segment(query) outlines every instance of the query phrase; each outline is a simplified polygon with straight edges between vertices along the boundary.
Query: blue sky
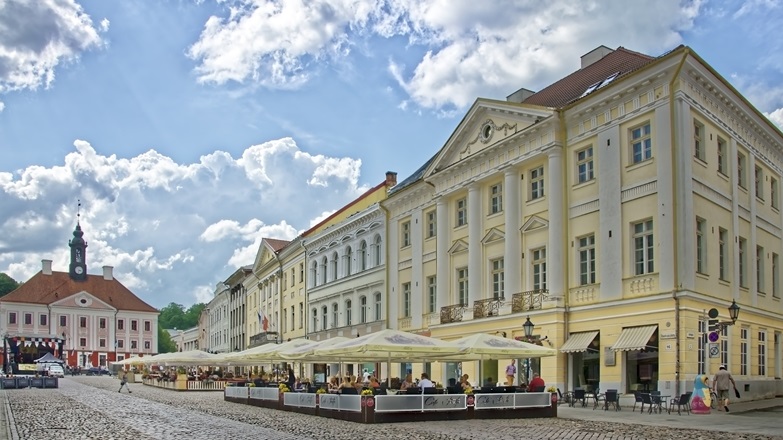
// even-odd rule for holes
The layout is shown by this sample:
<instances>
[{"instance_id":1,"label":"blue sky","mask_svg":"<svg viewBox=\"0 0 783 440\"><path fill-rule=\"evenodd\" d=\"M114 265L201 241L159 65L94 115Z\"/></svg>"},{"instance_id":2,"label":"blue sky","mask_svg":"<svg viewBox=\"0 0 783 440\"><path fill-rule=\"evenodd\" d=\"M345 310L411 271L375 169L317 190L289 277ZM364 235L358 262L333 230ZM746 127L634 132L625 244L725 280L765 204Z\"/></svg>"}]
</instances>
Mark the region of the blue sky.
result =
<instances>
[{"instance_id":1,"label":"blue sky","mask_svg":"<svg viewBox=\"0 0 783 440\"><path fill-rule=\"evenodd\" d=\"M355 0L351 1L177 0L0 0L0 270L23 282L40 269L40 259L53 259L55 271L67 269L67 242L75 224L77 199L82 201L81 221L88 244L89 273L100 273L100 265L114 265L117 278L156 308L174 302L186 305L209 300L215 286L241 265L251 264L262 237L289 239L384 179L384 171L396 171L402 180L440 148L477 97L503 99L521 87L537 90L579 68L579 57L602 44L658 56L682 43L690 46L779 126L783 121L783 40L774 37L783 21L783 4L778 0L724 1L476 1Z\"/></svg>"}]
</instances>

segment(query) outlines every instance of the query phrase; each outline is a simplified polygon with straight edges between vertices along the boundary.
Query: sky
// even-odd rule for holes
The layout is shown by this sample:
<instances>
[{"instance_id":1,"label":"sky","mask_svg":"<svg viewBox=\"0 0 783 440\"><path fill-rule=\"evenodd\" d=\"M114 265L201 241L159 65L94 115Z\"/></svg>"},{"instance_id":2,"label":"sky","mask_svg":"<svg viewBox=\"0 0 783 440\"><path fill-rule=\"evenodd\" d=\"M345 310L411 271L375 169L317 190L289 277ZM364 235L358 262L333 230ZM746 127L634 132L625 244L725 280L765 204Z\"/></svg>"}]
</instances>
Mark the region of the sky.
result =
<instances>
[{"instance_id":1,"label":"sky","mask_svg":"<svg viewBox=\"0 0 783 440\"><path fill-rule=\"evenodd\" d=\"M657 57L683 43L692 48L774 123L783 126L783 39L776 37L783 22L783 0L714 1L630 0L575 1L375 0L0 0L0 271L22 282L41 270L41 259L53 259L54 270L67 271L71 235L78 218L87 239L88 273L101 274L102 265L114 266L115 277L153 307L210 301L218 285L241 266L252 264L263 237L289 240L385 179L385 171L397 172L402 181L442 147L476 98L503 99L522 87L536 91L579 68L580 56L599 46L623 47Z\"/></svg>"}]
</instances>

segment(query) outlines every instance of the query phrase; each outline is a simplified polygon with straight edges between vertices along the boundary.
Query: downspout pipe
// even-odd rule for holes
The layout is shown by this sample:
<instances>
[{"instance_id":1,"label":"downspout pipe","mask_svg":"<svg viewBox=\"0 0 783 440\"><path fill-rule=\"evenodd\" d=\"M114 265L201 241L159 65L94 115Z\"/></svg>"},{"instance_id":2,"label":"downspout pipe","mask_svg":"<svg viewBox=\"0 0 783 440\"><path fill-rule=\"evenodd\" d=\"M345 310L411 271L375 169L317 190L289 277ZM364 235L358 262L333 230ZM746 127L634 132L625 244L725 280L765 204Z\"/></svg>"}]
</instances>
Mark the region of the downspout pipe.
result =
<instances>
[{"instance_id":1,"label":"downspout pipe","mask_svg":"<svg viewBox=\"0 0 783 440\"><path fill-rule=\"evenodd\" d=\"M674 86L690 53L690 49L686 46L683 52L682 57L669 83L670 129L670 151L672 167L672 195L673 199L672 208L673 236L673 250L672 261L673 269L674 287L672 294L675 304L675 331L676 335L675 350L675 395L680 396L681 346L681 342L680 301L678 296L681 288L678 259L678 222L679 218L678 211L678 193L677 186L679 170L676 151L683 146L678 144L677 139L676 125L677 121L676 116L676 108L674 96Z\"/></svg>"}]
</instances>

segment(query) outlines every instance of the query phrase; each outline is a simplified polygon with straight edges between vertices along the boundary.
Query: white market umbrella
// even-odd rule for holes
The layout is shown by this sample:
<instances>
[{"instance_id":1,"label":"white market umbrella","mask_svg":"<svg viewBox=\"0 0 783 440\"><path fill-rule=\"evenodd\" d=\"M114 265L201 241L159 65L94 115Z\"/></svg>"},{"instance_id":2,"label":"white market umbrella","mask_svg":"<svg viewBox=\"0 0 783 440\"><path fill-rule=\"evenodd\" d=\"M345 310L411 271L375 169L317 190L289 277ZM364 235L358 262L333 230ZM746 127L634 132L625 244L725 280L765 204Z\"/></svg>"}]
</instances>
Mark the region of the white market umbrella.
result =
<instances>
[{"instance_id":1,"label":"white market umbrella","mask_svg":"<svg viewBox=\"0 0 783 440\"><path fill-rule=\"evenodd\" d=\"M169 353L161 361L167 366L210 366L217 365L223 360L221 356L200 350L189 350L189 351Z\"/></svg>"},{"instance_id":2,"label":"white market umbrella","mask_svg":"<svg viewBox=\"0 0 783 440\"><path fill-rule=\"evenodd\" d=\"M131 365L139 365L144 364L144 362L145 358L141 356L133 356L126 358L121 361L114 362L111 364L116 365L124 365L122 366Z\"/></svg>"},{"instance_id":3,"label":"white market umbrella","mask_svg":"<svg viewBox=\"0 0 783 440\"><path fill-rule=\"evenodd\" d=\"M232 362L251 362L255 364L280 360L279 352L308 345L315 345L314 341L303 339L296 339L280 344L266 344L236 353L230 353L225 356L225 360Z\"/></svg>"},{"instance_id":4,"label":"white market umbrella","mask_svg":"<svg viewBox=\"0 0 783 440\"><path fill-rule=\"evenodd\" d=\"M314 358L328 358L348 362L374 361L401 362L426 360L438 355L456 354L460 349L454 343L398 330L385 329L324 348L315 350Z\"/></svg>"},{"instance_id":5,"label":"white market umbrella","mask_svg":"<svg viewBox=\"0 0 783 440\"><path fill-rule=\"evenodd\" d=\"M431 356L431 360L442 361L471 361L528 358L537 358L557 355L557 350L525 342L484 333L478 333L451 341L460 348L459 352L445 355L437 355Z\"/></svg>"},{"instance_id":6,"label":"white market umbrella","mask_svg":"<svg viewBox=\"0 0 783 440\"><path fill-rule=\"evenodd\" d=\"M319 350L328 348L353 339L339 336L316 342L312 345L305 345L288 350L283 351L278 354L285 360L296 360L304 362L316 363L321 362L328 362L334 360L334 358L326 357L319 357L315 354L316 350Z\"/></svg>"}]
</instances>

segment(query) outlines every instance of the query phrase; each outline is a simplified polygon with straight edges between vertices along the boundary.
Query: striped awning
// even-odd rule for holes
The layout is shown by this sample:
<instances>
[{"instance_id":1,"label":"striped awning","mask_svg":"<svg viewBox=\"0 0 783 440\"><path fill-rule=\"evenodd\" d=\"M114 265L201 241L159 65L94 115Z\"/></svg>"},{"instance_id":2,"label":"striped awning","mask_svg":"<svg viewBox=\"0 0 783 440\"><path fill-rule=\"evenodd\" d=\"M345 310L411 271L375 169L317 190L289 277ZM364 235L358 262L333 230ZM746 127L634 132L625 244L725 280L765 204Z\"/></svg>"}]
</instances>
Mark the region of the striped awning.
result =
<instances>
[{"instance_id":1,"label":"striped awning","mask_svg":"<svg viewBox=\"0 0 783 440\"><path fill-rule=\"evenodd\" d=\"M586 352L589 346L599 333L599 331L590 331L586 332L573 333L565 343L559 350L564 353Z\"/></svg>"},{"instance_id":2,"label":"striped awning","mask_svg":"<svg viewBox=\"0 0 783 440\"><path fill-rule=\"evenodd\" d=\"M652 326L632 327L623 329L621 334L617 341L611 348L613 351L630 351L641 350L647 347L647 343L656 330L658 325L650 325Z\"/></svg>"}]
</instances>

